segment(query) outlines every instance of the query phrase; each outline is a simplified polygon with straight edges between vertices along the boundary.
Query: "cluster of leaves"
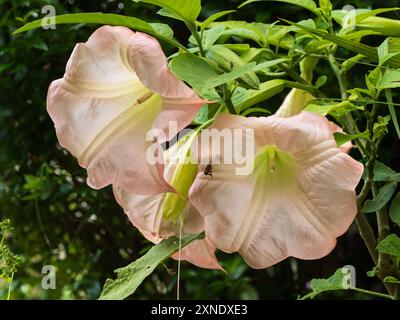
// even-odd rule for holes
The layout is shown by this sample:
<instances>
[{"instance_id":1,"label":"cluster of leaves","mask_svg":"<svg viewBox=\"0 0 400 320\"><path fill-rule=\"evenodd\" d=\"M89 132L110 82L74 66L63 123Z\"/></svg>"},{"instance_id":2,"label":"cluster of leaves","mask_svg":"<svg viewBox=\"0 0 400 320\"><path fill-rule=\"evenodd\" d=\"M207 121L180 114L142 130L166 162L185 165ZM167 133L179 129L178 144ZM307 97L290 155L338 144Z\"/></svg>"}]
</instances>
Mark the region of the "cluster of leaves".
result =
<instances>
[{"instance_id":1,"label":"cluster of leaves","mask_svg":"<svg viewBox=\"0 0 400 320\"><path fill-rule=\"evenodd\" d=\"M5 279L10 285L19 265L21 262L21 258L12 252L6 244L6 239L12 231L11 221L7 219L0 222L0 239L1 237L0 245L0 279Z\"/></svg>"},{"instance_id":2,"label":"cluster of leaves","mask_svg":"<svg viewBox=\"0 0 400 320\"><path fill-rule=\"evenodd\" d=\"M294 87L309 91L317 98L308 105L307 110L336 119L347 131L336 135L339 145L352 140L359 146L359 157L365 161L367 168L365 178L367 189L373 186L372 198L368 200L370 189L365 192L361 204L366 214L389 208L393 225L399 222L399 195L395 196L398 173L385 165L387 177L382 177L379 160L388 164L396 162L390 148L398 148L396 103L400 61L396 53L400 26L376 16L389 10L357 11L355 28L345 28L341 10L333 10L330 1L319 1L319 6L312 0L293 1L283 0L275 13L285 8L286 19L304 17L299 23L264 22L276 19L271 2L247 1L235 12L241 2L209 1L189 1L168 1L146 0L134 5L129 1L122 1L127 16L116 15L122 9L102 7L107 3L62 6L58 1L53 1L58 13L108 11L108 14L87 14L61 15L56 18L56 24L73 24L54 31L34 32L29 30L41 26L41 21L26 24L19 32L28 31L14 38L9 35L40 12L41 7L49 1L23 1L19 4L0 0L0 10L8 13L1 20L7 31L0 37L2 62L0 72L5 75L2 88L4 92L0 120L5 125L0 128L1 154L0 199L1 213L13 217L19 238L24 238L15 245L23 254L26 265L17 280L19 297L95 298L99 296L101 284L116 266L120 266L144 253L141 240L114 203L110 190L98 192L89 190L84 183L84 173L56 145L54 134L44 109L45 91L50 81L62 75L65 62L75 42L85 40L89 33L81 24L101 24L122 25L154 35L170 49L180 48L179 53L171 56L171 69L179 77L188 83L201 95L218 102L201 110L194 121L196 126L212 118L221 104L232 113L260 116L274 112L288 88ZM325 276L341 263L337 257L357 265L358 270L365 271L359 262L368 258L366 252L359 254L359 247L353 247L348 243L359 243L355 235L349 235L333 255L318 267L325 271L314 271L308 262L289 260L267 271L250 271L240 257L219 255L227 274L184 267L182 274L182 289L188 298L288 298L304 291L306 280L316 276ZM132 293L151 270L156 270L135 294L136 298L173 298L176 275L171 269L172 263L157 267L168 255L157 247L151 250L153 259L146 258L118 271L120 278L108 284L102 297L122 298ZM376 253L392 260L391 266L398 269L398 237L381 233ZM40 290L40 268L45 264L52 264L58 267L57 279L58 287L54 293ZM315 72L322 76L310 79L303 79L300 64L311 57L320 61ZM343 289L328 280L320 282L315 280L310 284L317 294L326 291L317 288ZM393 285L399 278L395 269L386 274L377 269L376 275ZM377 281L362 278L365 285L371 286ZM151 8L162 7L158 17L153 14ZM254 15L254 5L263 8ZM367 3L363 1L358 5L365 7ZM374 223L372 215L366 218Z\"/></svg>"}]
</instances>

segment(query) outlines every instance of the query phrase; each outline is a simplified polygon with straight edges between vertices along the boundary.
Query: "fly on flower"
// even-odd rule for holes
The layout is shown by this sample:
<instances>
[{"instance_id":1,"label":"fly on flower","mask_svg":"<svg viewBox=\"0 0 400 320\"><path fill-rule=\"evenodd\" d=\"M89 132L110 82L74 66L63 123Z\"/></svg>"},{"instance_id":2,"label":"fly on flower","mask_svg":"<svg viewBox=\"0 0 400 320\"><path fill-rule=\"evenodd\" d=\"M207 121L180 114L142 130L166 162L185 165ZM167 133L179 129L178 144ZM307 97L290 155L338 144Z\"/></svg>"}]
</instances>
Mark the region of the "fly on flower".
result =
<instances>
[{"instance_id":1,"label":"fly on flower","mask_svg":"<svg viewBox=\"0 0 400 320\"><path fill-rule=\"evenodd\" d=\"M336 239L348 229L357 212L355 188L360 180L364 166L339 149L332 135L331 127L327 119L307 112L303 112L290 118L282 118L275 115L265 118L247 118L231 115L220 115L212 127L214 129L244 130L249 129L254 130L255 143L252 170L246 175L237 173L237 163L213 165L213 171L219 179L208 179L203 172L199 173L190 191L190 200L204 218L206 235L208 239L215 247L228 253L239 252L252 268L266 268L290 256L305 259L317 259L326 255L335 247ZM219 158L221 154L211 154L216 148L202 148L203 157Z\"/></svg>"}]
</instances>

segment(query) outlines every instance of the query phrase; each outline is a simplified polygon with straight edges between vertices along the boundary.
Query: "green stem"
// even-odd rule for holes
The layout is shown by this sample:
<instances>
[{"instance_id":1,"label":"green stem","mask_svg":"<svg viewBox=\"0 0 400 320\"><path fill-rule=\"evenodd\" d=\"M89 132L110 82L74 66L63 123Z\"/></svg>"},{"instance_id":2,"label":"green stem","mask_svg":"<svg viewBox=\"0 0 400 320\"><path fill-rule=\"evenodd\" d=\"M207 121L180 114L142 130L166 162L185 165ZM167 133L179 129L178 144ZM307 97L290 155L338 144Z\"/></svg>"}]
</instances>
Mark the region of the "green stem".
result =
<instances>
[{"instance_id":1,"label":"green stem","mask_svg":"<svg viewBox=\"0 0 400 320\"><path fill-rule=\"evenodd\" d=\"M351 290L362 293L378 297L387 299L394 300L394 298L390 295L380 293L363 289L357 288L350 288L350 290Z\"/></svg>"},{"instance_id":2,"label":"green stem","mask_svg":"<svg viewBox=\"0 0 400 320\"><path fill-rule=\"evenodd\" d=\"M384 207L376 212L378 228L378 242L382 241L385 238L390 234L389 220L386 208ZM378 274L379 278L383 281L386 277L393 274L393 268L390 262L390 256L384 253L380 252L378 254L378 261L377 265L378 269ZM395 295L395 290L394 286L390 284L384 283L387 290L391 295ZM376 183L372 183L372 192L375 200L379 191Z\"/></svg>"},{"instance_id":3,"label":"green stem","mask_svg":"<svg viewBox=\"0 0 400 320\"><path fill-rule=\"evenodd\" d=\"M400 285L398 284L395 285L395 290L394 299L396 300L400 300Z\"/></svg>"},{"instance_id":4,"label":"green stem","mask_svg":"<svg viewBox=\"0 0 400 320\"><path fill-rule=\"evenodd\" d=\"M277 66L289 76L295 81L301 84L305 85L309 87L313 87L311 84L304 79L294 70L288 67L281 63L277 65Z\"/></svg>"},{"instance_id":5,"label":"green stem","mask_svg":"<svg viewBox=\"0 0 400 320\"><path fill-rule=\"evenodd\" d=\"M7 300L9 301L11 297L11 288L13 280L14 274L15 273L12 273L11 280L10 279L8 289Z\"/></svg>"},{"instance_id":6,"label":"green stem","mask_svg":"<svg viewBox=\"0 0 400 320\"><path fill-rule=\"evenodd\" d=\"M329 53L328 58L329 63L337 79L340 88L341 96L341 100L347 100L348 96L347 97L346 75L340 68L335 56L331 53ZM354 135L361 133L357 126L352 115L349 113L344 116L343 120L345 129L351 134ZM365 145L365 143L358 138L354 140L363 157L366 157L368 154Z\"/></svg>"},{"instance_id":7,"label":"green stem","mask_svg":"<svg viewBox=\"0 0 400 320\"><path fill-rule=\"evenodd\" d=\"M366 198L371 188L374 194L374 184L373 180L374 174L374 167L377 154L375 145L373 143L373 124L378 110L375 104L372 111L368 119L367 127L370 132L370 141L367 151L366 143L357 138L355 141L363 157L368 159L367 165L368 171L368 176L362 191L361 192L359 198L359 213L356 218L356 222L361 236L375 264L377 264L379 269L380 264L384 263L385 272L378 272L378 276L382 281L389 293L393 295L393 290L392 286L386 284L383 280L386 276L387 268L385 257L378 253L376 249L377 242L373 231L368 221L363 213L361 213L361 207L362 203ZM341 69L338 64L334 55L330 52L329 57L329 63L338 81L341 93L342 100L347 100L346 74ZM360 132L351 114L349 113L344 118L344 123L346 130L348 130L350 134L356 134ZM385 211L385 215L381 214L379 219L381 219L382 228L386 229L387 215ZM379 231L379 237L380 239L382 230Z\"/></svg>"},{"instance_id":8,"label":"green stem","mask_svg":"<svg viewBox=\"0 0 400 320\"><path fill-rule=\"evenodd\" d=\"M191 32L197 43L199 48L200 54L203 57L205 57L205 53L204 48L202 42L202 38L198 32L195 24L189 23L186 24L188 28Z\"/></svg>"},{"instance_id":9,"label":"green stem","mask_svg":"<svg viewBox=\"0 0 400 320\"><path fill-rule=\"evenodd\" d=\"M227 85L225 83L222 87L223 94L223 98L225 103L225 105L230 113L233 114L237 114L237 112L234 106L231 97L232 99L232 95Z\"/></svg>"},{"instance_id":10,"label":"green stem","mask_svg":"<svg viewBox=\"0 0 400 320\"><path fill-rule=\"evenodd\" d=\"M374 104L370 114L369 114L367 122L367 129L369 132L370 138L368 146L370 154L367 164L368 174L367 180L371 185L372 192L374 200L378 195L379 189L377 184L374 180L374 168L377 157L378 148L380 143L380 139L377 143L374 139L374 124L378 109L378 105ZM382 281L388 291L392 296L395 293L393 285L388 284L383 281L387 276L392 275L393 269L390 263L390 257L386 254L378 252L378 260L376 264L378 268L378 276ZM382 208L376 212L378 229L378 243L386 237L390 232L389 219L387 213L386 208Z\"/></svg>"},{"instance_id":11,"label":"green stem","mask_svg":"<svg viewBox=\"0 0 400 320\"><path fill-rule=\"evenodd\" d=\"M39 226L39 228L46 244L50 249L51 245L49 240L45 232L44 226L43 225L41 216L39 206L38 200L36 198L34 201L35 211Z\"/></svg>"},{"instance_id":12,"label":"green stem","mask_svg":"<svg viewBox=\"0 0 400 320\"><path fill-rule=\"evenodd\" d=\"M359 205L359 211L356 217L355 221L359 231L360 235L363 240L372 259L375 265L378 263L378 253L376 249L377 243L373 230L366 217L361 211L361 207Z\"/></svg>"}]
</instances>

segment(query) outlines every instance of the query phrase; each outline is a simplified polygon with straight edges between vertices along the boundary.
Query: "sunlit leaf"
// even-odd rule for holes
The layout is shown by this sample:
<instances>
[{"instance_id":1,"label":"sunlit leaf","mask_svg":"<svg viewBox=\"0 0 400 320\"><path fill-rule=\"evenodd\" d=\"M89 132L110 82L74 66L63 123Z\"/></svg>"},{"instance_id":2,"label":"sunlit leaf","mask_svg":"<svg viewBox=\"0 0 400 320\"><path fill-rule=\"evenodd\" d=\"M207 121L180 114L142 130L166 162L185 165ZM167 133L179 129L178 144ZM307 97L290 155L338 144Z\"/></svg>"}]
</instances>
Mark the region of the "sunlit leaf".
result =
<instances>
[{"instance_id":1,"label":"sunlit leaf","mask_svg":"<svg viewBox=\"0 0 400 320\"><path fill-rule=\"evenodd\" d=\"M302 7L311 11L312 12L316 13L317 11L317 6L314 1L310 0L250 0L246 1L239 6L239 8L241 8L252 3L264 1L273 1L286 3L296 5Z\"/></svg>"},{"instance_id":2,"label":"sunlit leaf","mask_svg":"<svg viewBox=\"0 0 400 320\"><path fill-rule=\"evenodd\" d=\"M155 5L160 7L164 9L164 15L167 15L170 17L179 19L184 21L193 22L197 19L200 13L201 9L201 0L132 0L135 2L141 2ZM170 12L169 14L166 12Z\"/></svg>"},{"instance_id":3,"label":"sunlit leaf","mask_svg":"<svg viewBox=\"0 0 400 320\"><path fill-rule=\"evenodd\" d=\"M218 76L215 70L203 59L199 57L188 53L180 54L172 59L170 66L173 73L177 75L177 77L186 82L195 89L198 94L204 94L204 88L207 83ZM213 97L211 92L207 93L212 96L203 95L205 97L212 99L218 98L219 97L214 95Z\"/></svg>"},{"instance_id":4,"label":"sunlit leaf","mask_svg":"<svg viewBox=\"0 0 400 320\"><path fill-rule=\"evenodd\" d=\"M139 31L147 33L167 42L177 47L183 47L183 46L168 36L166 34L167 27L161 27L161 24L150 24L142 20L136 18L114 14L94 13L79 13L75 14L70 14L55 16L54 21L55 24L95 24L119 26L124 26ZM18 34L30 30L43 27L43 23L48 23L48 18L34 21L27 24L14 32L14 34ZM168 32L169 36L170 32Z\"/></svg>"},{"instance_id":5,"label":"sunlit leaf","mask_svg":"<svg viewBox=\"0 0 400 320\"><path fill-rule=\"evenodd\" d=\"M115 270L118 278L114 280L108 279L105 284L103 291L99 299L102 300L121 300L133 294L146 277L148 277L156 268L160 264L180 249L186 246L195 240L203 238L205 234L199 234L197 235L192 235L184 236L181 240L181 244L178 238L169 238L154 246L143 256L126 267Z\"/></svg>"},{"instance_id":6,"label":"sunlit leaf","mask_svg":"<svg viewBox=\"0 0 400 320\"><path fill-rule=\"evenodd\" d=\"M330 41L342 47L352 51L363 55L369 59L375 62L379 62L379 59L377 49L373 47L360 43L349 40L344 37L332 34L321 30L310 28L306 26L295 23L285 20L283 20L290 24L296 26L301 29L308 32L308 33ZM400 68L400 59L398 55L389 60L388 64L396 68Z\"/></svg>"},{"instance_id":7,"label":"sunlit leaf","mask_svg":"<svg viewBox=\"0 0 400 320\"><path fill-rule=\"evenodd\" d=\"M368 133L367 132L351 135L340 132L336 132L333 134L338 146L346 145L345 144L356 139L361 138L366 138L368 137Z\"/></svg>"},{"instance_id":8,"label":"sunlit leaf","mask_svg":"<svg viewBox=\"0 0 400 320\"><path fill-rule=\"evenodd\" d=\"M232 13L236 12L236 10L228 10L226 11L218 12L214 14L207 18L204 22L200 23L200 26L202 30L206 29L211 23L221 18L222 17Z\"/></svg>"},{"instance_id":9,"label":"sunlit leaf","mask_svg":"<svg viewBox=\"0 0 400 320\"><path fill-rule=\"evenodd\" d=\"M357 110L364 110L364 108L356 105L348 101L337 102L333 102L321 100L313 100L306 106L305 111L307 111L318 114L324 116L331 115L337 119L339 119L344 116L350 112Z\"/></svg>"},{"instance_id":10,"label":"sunlit leaf","mask_svg":"<svg viewBox=\"0 0 400 320\"><path fill-rule=\"evenodd\" d=\"M254 68L256 65L256 63L249 63L235 68L234 67L233 71L219 75L208 81L207 82L204 87L202 92L203 94L211 89L215 88L229 82L237 79L245 75L250 72L253 72Z\"/></svg>"},{"instance_id":11,"label":"sunlit leaf","mask_svg":"<svg viewBox=\"0 0 400 320\"><path fill-rule=\"evenodd\" d=\"M389 71L385 73L377 84L377 89L382 90L392 88L396 88L400 87L400 70L389 70Z\"/></svg>"},{"instance_id":12,"label":"sunlit leaf","mask_svg":"<svg viewBox=\"0 0 400 320\"><path fill-rule=\"evenodd\" d=\"M340 268L330 277L326 279L312 279L310 284L312 292L306 295L301 298L302 300L315 298L318 295L325 292L331 291L344 290L349 289L346 279L347 274L348 270L345 268Z\"/></svg>"},{"instance_id":13,"label":"sunlit leaf","mask_svg":"<svg viewBox=\"0 0 400 320\"><path fill-rule=\"evenodd\" d=\"M260 90L247 90L245 94L233 96L233 102L238 110L243 111L257 104L267 100L283 91L285 87L285 81L280 79L275 79L260 84Z\"/></svg>"}]
</instances>

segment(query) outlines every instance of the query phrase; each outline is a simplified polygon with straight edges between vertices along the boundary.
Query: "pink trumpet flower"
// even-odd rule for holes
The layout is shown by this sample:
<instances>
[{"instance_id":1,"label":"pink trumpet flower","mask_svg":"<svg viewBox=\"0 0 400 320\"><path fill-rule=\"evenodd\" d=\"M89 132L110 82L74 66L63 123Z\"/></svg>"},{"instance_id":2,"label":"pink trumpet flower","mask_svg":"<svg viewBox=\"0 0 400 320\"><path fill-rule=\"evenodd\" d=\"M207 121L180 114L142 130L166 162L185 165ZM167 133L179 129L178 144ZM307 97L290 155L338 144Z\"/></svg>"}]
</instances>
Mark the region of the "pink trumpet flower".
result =
<instances>
[{"instance_id":1,"label":"pink trumpet flower","mask_svg":"<svg viewBox=\"0 0 400 320\"><path fill-rule=\"evenodd\" d=\"M114 193L117 200L128 216L133 225L138 228L145 237L150 241L154 243L158 243L163 239L173 236L179 237L185 234L195 234L204 231L204 220L195 208L188 202L188 192L197 174L198 169L198 165L190 163L188 154L190 146L197 135L197 132L189 134L168 150L164 152L166 163L164 174L165 178L176 191L157 195L139 195L127 192L119 188L114 186ZM199 267L210 269L222 269L215 255L215 247L210 244L206 239L202 240L196 240L181 250L181 252L174 255L173 258L182 260L186 260Z\"/></svg>"},{"instance_id":2,"label":"pink trumpet flower","mask_svg":"<svg viewBox=\"0 0 400 320\"><path fill-rule=\"evenodd\" d=\"M171 139L177 133L168 131L169 121L175 121L178 132L189 125L201 106L207 102L199 98L190 88L180 81L169 71L166 58L157 40L145 34L122 27L104 26L95 31L86 43L81 43L76 46L68 63L64 77L52 83L48 93L47 109L54 123L60 144L71 152L88 172L88 184L97 190L110 184L136 194L157 194L171 190L163 176L163 159L153 165L146 160L146 152L150 143L148 133L150 129L160 129L163 134L152 138L161 143ZM161 146L157 152L162 156Z\"/></svg>"},{"instance_id":3,"label":"pink trumpet flower","mask_svg":"<svg viewBox=\"0 0 400 320\"><path fill-rule=\"evenodd\" d=\"M253 170L247 175L237 175L237 164L212 164L212 176L200 172L190 191L190 201L204 218L207 239L218 249L229 253L239 252L250 266L257 269L271 266L290 256L302 259L316 259L326 256L335 247L337 238L347 231L357 212L356 194L355 189L362 176L363 166L337 147L328 120L320 116L307 112L303 112L289 118L274 116L259 118L247 118L230 115L220 115L211 129L222 130L254 130L254 145ZM223 153L206 155L218 149L208 147L201 148L202 156L212 159L223 159Z\"/></svg>"}]
</instances>

